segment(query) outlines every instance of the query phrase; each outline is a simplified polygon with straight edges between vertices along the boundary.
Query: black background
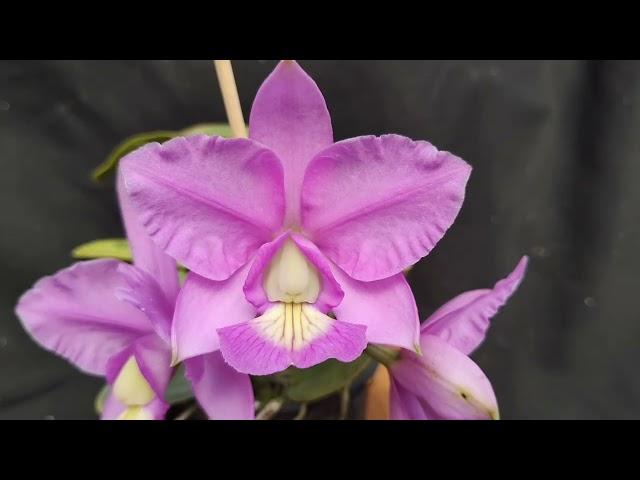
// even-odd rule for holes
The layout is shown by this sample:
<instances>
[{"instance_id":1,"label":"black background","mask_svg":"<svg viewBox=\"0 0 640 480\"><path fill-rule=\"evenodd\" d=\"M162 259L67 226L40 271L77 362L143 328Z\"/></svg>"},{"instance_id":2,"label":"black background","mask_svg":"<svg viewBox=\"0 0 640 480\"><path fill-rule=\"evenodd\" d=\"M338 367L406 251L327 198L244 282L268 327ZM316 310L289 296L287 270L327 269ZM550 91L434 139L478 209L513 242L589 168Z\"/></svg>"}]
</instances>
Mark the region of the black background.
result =
<instances>
[{"instance_id":1,"label":"black background","mask_svg":"<svg viewBox=\"0 0 640 480\"><path fill-rule=\"evenodd\" d=\"M423 318L448 299L465 290L488 287L511 270L523 253L531 256L529 272L519 291L493 322L487 341L473 356L493 382L504 419L640 418L640 319L638 314L640 253L639 194L636 187L640 165L640 62L630 61L348 61L300 61L322 89L332 116L336 140L364 134L398 133L431 142L464 158L474 167L460 217L431 254L416 266L409 276ZM92 418L94 397L103 382L77 372L72 366L39 348L25 333L12 312L17 298L40 277L70 264L70 249L88 240L123 235L112 185L95 185L89 179L89 173L123 137L143 131L181 128L201 122L226 121L212 63L201 61L3 61L0 70L0 418ZM275 65L275 61L236 61L233 65L246 118L257 88Z\"/></svg>"}]
</instances>

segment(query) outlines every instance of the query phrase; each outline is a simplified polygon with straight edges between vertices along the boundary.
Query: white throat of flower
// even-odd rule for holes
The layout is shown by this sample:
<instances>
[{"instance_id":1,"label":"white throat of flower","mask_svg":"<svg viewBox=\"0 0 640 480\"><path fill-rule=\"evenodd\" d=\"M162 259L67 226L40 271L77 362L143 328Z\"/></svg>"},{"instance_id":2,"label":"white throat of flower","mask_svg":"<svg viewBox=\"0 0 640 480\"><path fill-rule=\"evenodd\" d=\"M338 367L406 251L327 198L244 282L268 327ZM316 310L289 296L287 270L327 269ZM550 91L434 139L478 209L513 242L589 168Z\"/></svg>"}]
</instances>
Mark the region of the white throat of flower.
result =
<instances>
[{"instance_id":1,"label":"white throat of flower","mask_svg":"<svg viewBox=\"0 0 640 480\"><path fill-rule=\"evenodd\" d=\"M146 407L155 397L155 393L140 371L138 364L134 356L131 356L123 366L113 385L113 393L115 397L127 407L124 411L118 418L118 420L152 420L153 417Z\"/></svg>"},{"instance_id":2,"label":"white throat of flower","mask_svg":"<svg viewBox=\"0 0 640 480\"><path fill-rule=\"evenodd\" d=\"M299 350L316 338L322 335L328 330L333 319L316 309L312 304L318 299L321 289L321 277L317 270L308 260L292 240L287 238L280 250L275 254L266 271L264 278L263 287L269 301L274 303L264 314L254 320L254 324L263 337L282 347L292 350Z\"/></svg>"}]
</instances>

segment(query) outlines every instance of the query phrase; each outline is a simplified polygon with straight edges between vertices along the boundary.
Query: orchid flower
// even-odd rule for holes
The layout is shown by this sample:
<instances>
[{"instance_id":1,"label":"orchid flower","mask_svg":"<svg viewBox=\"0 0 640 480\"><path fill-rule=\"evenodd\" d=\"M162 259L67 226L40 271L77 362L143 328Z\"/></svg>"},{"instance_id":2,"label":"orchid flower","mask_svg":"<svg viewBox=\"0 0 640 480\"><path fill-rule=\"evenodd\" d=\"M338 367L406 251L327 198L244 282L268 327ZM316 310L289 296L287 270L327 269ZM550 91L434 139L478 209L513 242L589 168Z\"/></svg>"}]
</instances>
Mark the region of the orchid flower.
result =
<instances>
[{"instance_id":1,"label":"orchid flower","mask_svg":"<svg viewBox=\"0 0 640 480\"><path fill-rule=\"evenodd\" d=\"M160 251L140 226L124 194L121 176L117 176L117 186L122 216L134 259L133 265L113 259L104 259L79 262L39 281L19 299L16 311L26 330L39 344L65 358L86 373L105 376L111 388L102 413L102 419L163 419L169 406L163 397L172 374L170 339L171 320L180 285L175 261ZM191 359L186 367L198 400L211 418L253 418L253 394L248 376L240 374L226 365L219 352Z\"/></svg>"},{"instance_id":2,"label":"orchid flower","mask_svg":"<svg viewBox=\"0 0 640 480\"><path fill-rule=\"evenodd\" d=\"M323 96L313 80L293 61L280 62L258 91L250 114L249 139L227 139L202 135L146 145L121 160L126 189L139 220L156 245L190 270L178 299L171 332L174 362L220 351L226 362L240 372L256 375L270 374L292 366L307 368L332 357L347 363L360 355L369 342L420 351L419 319L414 299L402 271L427 255L454 221L460 209L471 168L463 160L424 141L414 141L401 135L363 136L334 143L331 121Z\"/></svg>"},{"instance_id":3,"label":"orchid flower","mask_svg":"<svg viewBox=\"0 0 640 480\"><path fill-rule=\"evenodd\" d=\"M483 342L491 319L513 294L523 279L528 261L525 255L510 275L496 283L493 289L482 289L465 292L451 300L434 312L422 325L420 339L423 355L419 356L409 351L401 351L398 359L390 365L391 380L390 401L390 417L397 420L448 419L499 419L498 405L490 382L483 372L468 356Z\"/></svg>"}]
</instances>

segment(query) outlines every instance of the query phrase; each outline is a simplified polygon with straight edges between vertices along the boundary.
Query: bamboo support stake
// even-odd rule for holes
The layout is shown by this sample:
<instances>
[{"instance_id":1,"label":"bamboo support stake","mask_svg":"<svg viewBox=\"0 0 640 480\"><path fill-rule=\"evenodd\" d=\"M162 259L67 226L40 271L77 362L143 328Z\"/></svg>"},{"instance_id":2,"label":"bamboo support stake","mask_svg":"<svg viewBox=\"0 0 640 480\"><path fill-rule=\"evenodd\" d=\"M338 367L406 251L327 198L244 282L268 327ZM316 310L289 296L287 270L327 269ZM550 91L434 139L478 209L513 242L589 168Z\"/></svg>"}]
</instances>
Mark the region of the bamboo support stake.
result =
<instances>
[{"instance_id":1,"label":"bamboo support stake","mask_svg":"<svg viewBox=\"0 0 640 480\"><path fill-rule=\"evenodd\" d=\"M245 138L247 137L246 125L245 125L235 80L232 67L230 60L214 60L215 67L228 119L234 137Z\"/></svg>"}]
</instances>

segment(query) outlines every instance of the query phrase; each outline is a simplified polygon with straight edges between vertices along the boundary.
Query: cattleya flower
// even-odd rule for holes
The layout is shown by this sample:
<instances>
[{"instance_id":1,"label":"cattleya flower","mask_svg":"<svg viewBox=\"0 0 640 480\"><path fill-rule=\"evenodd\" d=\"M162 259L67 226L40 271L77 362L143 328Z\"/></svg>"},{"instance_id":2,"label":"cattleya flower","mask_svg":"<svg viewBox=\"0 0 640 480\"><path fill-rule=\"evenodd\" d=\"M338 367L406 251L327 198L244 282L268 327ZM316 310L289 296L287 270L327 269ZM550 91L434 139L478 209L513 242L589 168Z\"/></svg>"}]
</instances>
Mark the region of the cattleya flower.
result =
<instances>
[{"instance_id":1,"label":"cattleya flower","mask_svg":"<svg viewBox=\"0 0 640 480\"><path fill-rule=\"evenodd\" d=\"M307 368L332 357L347 363L358 357L369 342L420 351L420 331L416 305L402 271L429 253L453 222L460 210L471 168L463 160L424 141L415 141L399 135L364 136L334 143L331 122L323 96L312 79L293 61L282 61L262 85L251 109L248 139L196 136L146 145L122 159L121 166L127 192L141 224L157 245L190 270L177 302L171 331L174 362L220 351L226 362L240 372L263 376L292 366Z\"/></svg>"},{"instance_id":2,"label":"cattleya flower","mask_svg":"<svg viewBox=\"0 0 640 480\"><path fill-rule=\"evenodd\" d=\"M468 357L483 341L491 319L517 289L524 276L528 260L525 255L510 275L496 283L493 289L482 289L465 292L451 300L437 310L422 324L420 339L423 355L419 356L406 350L401 352L398 359L391 364L390 414L392 419L400 420L447 419L499 419L497 401L490 382L478 366Z\"/></svg>"},{"instance_id":3,"label":"cattleya flower","mask_svg":"<svg viewBox=\"0 0 640 480\"><path fill-rule=\"evenodd\" d=\"M163 396L172 375L170 339L170 326L179 289L179 280L175 261L160 251L140 226L123 192L122 180L119 175L117 187L122 216L134 259L134 265L112 259L105 259L79 262L39 281L19 299L16 312L28 333L43 347L60 355L86 373L105 376L111 387L102 415L102 419L163 419L168 408ZM186 366L195 394L205 411L213 418L253 418L253 394L248 376L240 374L226 365L218 352L191 359Z\"/></svg>"}]
</instances>

